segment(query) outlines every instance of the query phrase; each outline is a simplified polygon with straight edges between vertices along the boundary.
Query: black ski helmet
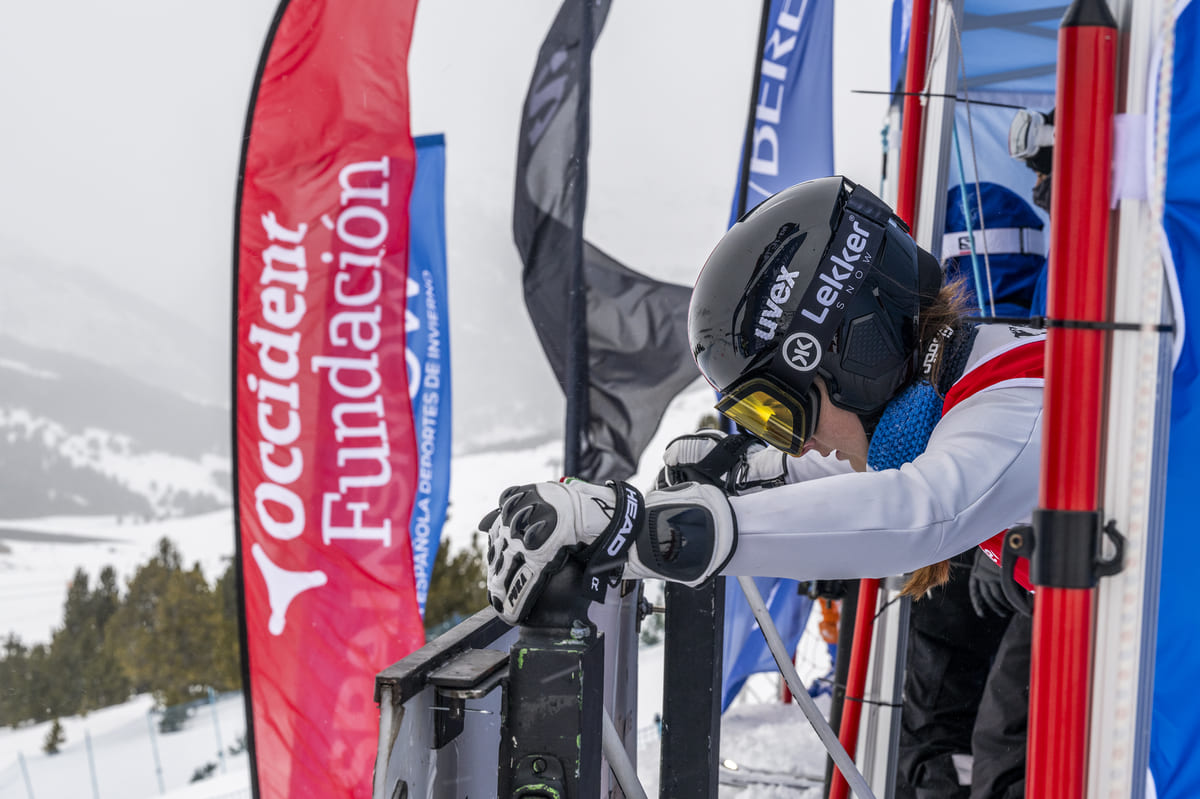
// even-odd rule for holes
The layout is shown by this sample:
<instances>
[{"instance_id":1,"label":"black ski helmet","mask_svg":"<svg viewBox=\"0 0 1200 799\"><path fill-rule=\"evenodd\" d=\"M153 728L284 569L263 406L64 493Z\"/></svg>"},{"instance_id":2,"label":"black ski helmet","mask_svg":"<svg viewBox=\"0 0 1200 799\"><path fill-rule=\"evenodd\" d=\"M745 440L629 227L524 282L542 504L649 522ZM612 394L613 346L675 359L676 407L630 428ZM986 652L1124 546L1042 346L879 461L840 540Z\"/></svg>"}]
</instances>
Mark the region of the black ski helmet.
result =
<instances>
[{"instance_id":1,"label":"black ski helmet","mask_svg":"<svg viewBox=\"0 0 1200 799\"><path fill-rule=\"evenodd\" d=\"M833 404L871 420L913 375L919 357L918 313L936 297L943 280L936 258L916 246L903 222L878 197L840 176L800 183L771 196L741 218L716 245L697 278L689 309L689 339L699 370L723 396L718 409L783 450L798 453L815 426L814 377L822 376Z\"/></svg>"}]
</instances>

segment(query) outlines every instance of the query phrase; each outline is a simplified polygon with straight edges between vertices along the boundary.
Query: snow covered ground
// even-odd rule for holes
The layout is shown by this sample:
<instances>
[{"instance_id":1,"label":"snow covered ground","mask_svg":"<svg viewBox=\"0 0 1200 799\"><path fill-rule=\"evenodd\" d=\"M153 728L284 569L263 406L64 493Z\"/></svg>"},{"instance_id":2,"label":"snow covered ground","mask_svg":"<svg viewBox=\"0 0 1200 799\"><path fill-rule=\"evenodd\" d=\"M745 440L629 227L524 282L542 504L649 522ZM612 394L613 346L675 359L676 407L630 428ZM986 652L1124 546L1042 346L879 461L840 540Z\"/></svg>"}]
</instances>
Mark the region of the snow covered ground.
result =
<instances>
[{"instance_id":1,"label":"snow covered ground","mask_svg":"<svg viewBox=\"0 0 1200 799\"><path fill-rule=\"evenodd\" d=\"M0 799L65 799L77 797L103 797L107 799L139 799L162 796L172 799L249 799L249 763L245 753L230 754L246 731L242 698L233 694L196 708L183 730L167 734L158 733L150 697L140 696L125 704L62 720L66 738L57 755L47 755L41 750L51 723L0 731ZM722 784L720 796L729 799L819 799L826 755L798 707L779 704L777 677L760 674L723 718L721 734ZM639 661L639 776L649 796L658 796L659 743L652 716L661 705L662 646L643 647ZM197 770L210 765L215 766L211 776L199 782L189 782ZM828 696L817 699L819 707L828 712Z\"/></svg>"},{"instance_id":2,"label":"snow covered ground","mask_svg":"<svg viewBox=\"0 0 1200 799\"><path fill-rule=\"evenodd\" d=\"M240 799L249 797L248 759L244 751L232 754L246 733L242 696L234 694L196 708L182 730L166 734L157 731L158 714L152 712L153 699L142 695L125 704L62 720L66 739L57 755L46 755L42 748L51 722L14 730L0 729L0 799L66 799L70 797L102 797L106 799L138 799L163 795L175 799ZM194 784L189 781L196 771L211 764L215 767L210 778Z\"/></svg>"},{"instance_id":3,"label":"snow covered ground","mask_svg":"<svg viewBox=\"0 0 1200 799\"><path fill-rule=\"evenodd\" d=\"M826 756L818 737L796 704L785 705L780 700L780 677L774 672L752 676L722 717L720 734L721 784L719 795L725 799L821 799ZM641 646L639 654L638 724L639 728L638 774L649 798L658 796L660 742L654 724L654 714L662 708L663 665L661 645ZM829 661L814 649L821 647L815 625L802 641L797 661L799 674L806 682L827 672ZM829 695L817 697L817 707L829 718Z\"/></svg>"},{"instance_id":4,"label":"snow covered ground","mask_svg":"<svg viewBox=\"0 0 1200 799\"><path fill-rule=\"evenodd\" d=\"M206 578L213 583L225 570L234 552L232 511L227 509L197 516L139 524L108 517L59 517L30 520L0 520L0 639L15 632L26 645L49 642L53 628L61 623L63 606L70 581L79 567L88 573L90 585L95 586L100 570L108 564L116 570L119 584L124 586L137 567L151 558L160 539L166 536L177 544L186 568L199 561Z\"/></svg>"}]
</instances>

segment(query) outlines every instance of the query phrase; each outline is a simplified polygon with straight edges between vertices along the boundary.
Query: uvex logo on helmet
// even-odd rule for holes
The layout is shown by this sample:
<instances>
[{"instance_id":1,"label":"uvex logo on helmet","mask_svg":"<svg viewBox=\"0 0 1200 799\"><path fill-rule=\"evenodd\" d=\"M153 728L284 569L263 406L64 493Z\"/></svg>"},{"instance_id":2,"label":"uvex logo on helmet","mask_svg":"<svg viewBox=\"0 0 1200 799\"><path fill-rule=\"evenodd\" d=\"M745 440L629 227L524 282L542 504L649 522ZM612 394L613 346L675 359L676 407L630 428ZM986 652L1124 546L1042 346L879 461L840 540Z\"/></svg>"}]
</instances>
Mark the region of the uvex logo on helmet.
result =
<instances>
[{"instance_id":1,"label":"uvex logo on helmet","mask_svg":"<svg viewBox=\"0 0 1200 799\"><path fill-rule=\"evenodd\" d=\"M764 307L760 313L755 333L757 337L769 341L773 339L777 330L778 322L782 315L782 307L788 300L795 285L795 280L799 273L789 271L786 264L779 266L779 271L771 288Z\"/></svg>"},{"instance_id":2,"label":"uvex logo on helmet","mask_svg":"<svg viewBox=\"0 0 1200 799\"><path fill-rule=\"evenodd\" d=\"M870 239L870 232L862 227L856 217L849 217L855 232L848 235L839 255L834 253L822 266L828 265L828 269L819 270L816 277L827 285L817 287L816 291L810 295L818 305L817 309L803 308L799 311L803 316L818 324L823 323L828 315L829 308L835 306L840 307L839 298L843 291L850 293L854 291L854 286L847 287L844 282L852 276L861 276L860 267L868 265L870 256L862 257Z\"/></svg>"},{"instance_id":3,"label":"uvex logo on helmet","mask_svg":"<svg viewBox=\"0 0 1200 799\"><path fill-rule=\"evenodd\" d=\"M766 292L767 296L759 312L755 332L756 337L768 342L774 339L783 311L792 294L799 272L787 269L807 234L794 235L798 230L798 226L792 222L780 226L773 241L765 247L757 262L760 268L764 261L769 261L772 266L767 268L768 275L774 265L778 265L772 285Z\"/></svg>"}]
</instances>

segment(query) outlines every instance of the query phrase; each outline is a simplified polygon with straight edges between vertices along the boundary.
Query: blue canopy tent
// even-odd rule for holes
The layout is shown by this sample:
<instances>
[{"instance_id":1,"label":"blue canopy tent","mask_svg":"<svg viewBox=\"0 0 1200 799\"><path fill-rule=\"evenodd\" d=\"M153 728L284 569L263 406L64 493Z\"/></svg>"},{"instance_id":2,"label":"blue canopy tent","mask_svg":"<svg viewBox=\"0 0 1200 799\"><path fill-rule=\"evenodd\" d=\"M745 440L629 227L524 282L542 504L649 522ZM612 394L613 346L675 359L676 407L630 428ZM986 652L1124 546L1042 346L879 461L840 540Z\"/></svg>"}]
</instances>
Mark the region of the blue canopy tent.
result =
<instances>
[{"instance_id":1,"label":"blue canopy tent","mask_svg":"<svg viewBox=\"0 0 1200 799\"><path fill-rule=\"evenodd\" d=\"M1200 646L1193 633L1189 567L1199 555L1200 544L1189 530L1196 515L1192 458L1200 431L1195 411L1200 395L1194 334L1188 335L1183 312L1200 301L1200 236L1198 151L1194 133L1200 101L1195 95L1200 64L1191 46L1200 30L1200 12L1185 2L1176 9L1173 50L1162 55L1164 72L1171 73L1168 120L1160 116L1143 129L1141 109L1132 106L1117 119L1118 141L1155 137L1154 121L1170 132L1166 145L1162 220L1166 241L1167 281L1179 290L1164 321L1175 323L1175 364L1171 391L1170 344L1163 345L1165 363L1144 387L1154 403L1150 418L1152 487L1147 492L1145 544L1127 563L1144 570L1144 577L1125 575L1142 594L1136 628L1118 628L1116 610L1106 617L1103 592L1117 593L1102 580L1093 697L1091 775L1113 767L1106 744L1119 738L1132 765L1132 796L1144 795L1139 776L1150 766L1158 797L1180 798L1200 795L1200 760L1189 757L1200 728L1193 687L1200 674ZM927 176L940 168L945 187L988 181L1000 183L1027 197L1035 176L1007 153L1007 131L1016 107L1046 110L1054 106L1057 26L1067 8L1063 3L965 0L959 27L950 30L954 92L953 121L936 165L927 165ZM1111 3L1123 34L1128 99L1158 79L1157 64L1138 64L1154 47L1145 41L1159 34L1145 19L1169 13L1170 3L1155 9L1122 1ZM1122 212L1155 206L1154 163L1145 163L1118 145L1118 196L1142 206L1121 205ZM1116 658L1107 646L1121 635L1131 638L1137 685L1129 692L1099 671ZM893 75L903 62L909 5L899 0L894 5ZM1098 703L1111 701L1133 709L1124 738L1094 728L1117 723ZM1117 270L1142 268L1138 261L1118 258ZM1105 502L1119 508L1120 497L1107 496ZM1122 227L1120 237L1131 238L1132 227ZM1153 96L1143 105L1155 108Z\"/></svg>"}]
</instances>

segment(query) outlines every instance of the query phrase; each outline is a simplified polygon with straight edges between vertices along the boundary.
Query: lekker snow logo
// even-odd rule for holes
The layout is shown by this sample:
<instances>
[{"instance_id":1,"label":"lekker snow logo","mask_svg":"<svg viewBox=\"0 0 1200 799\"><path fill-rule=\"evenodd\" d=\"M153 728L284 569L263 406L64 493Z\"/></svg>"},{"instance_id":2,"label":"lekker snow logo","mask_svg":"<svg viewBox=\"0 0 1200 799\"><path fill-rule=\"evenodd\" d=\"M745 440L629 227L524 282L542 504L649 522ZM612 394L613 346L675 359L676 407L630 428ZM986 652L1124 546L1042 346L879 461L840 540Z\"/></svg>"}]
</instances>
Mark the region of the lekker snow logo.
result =
<instances>
[{"instance_id":1,"label":"lekker snow logo","mask_svg":"<svg viewBox=\"0 0 1200 799\"><path fill-rule=\"evenodd\" d=\"M871 257L870 252L864 253L870 241L871 232L861 226L855 216L851 215L847 218L852 224L854 232L847 235L840 254L833 254L824 262L816 277L827 285L820 286L805 299L815 299L820 310L801 307L800 314L817 324L823 324L831 307L841 308L843 304L840 300L842 292L854 293L855 285L846 286L850 279L861 280L864 274L862 267L870 264Z\"/></svg>"},{"instance_id":2,"label":"lekker snow logo","mask_svg":"<svg viewBox=\"0 0 1200 799\"><path fill-rule=\"evenodd\" d=\"M790 335L785 342L783 350L787 364L798 371L807 372L815 368L821 360L822 348L819 342L812 334L803 331Z\"/></svg>"}]
</instances>

